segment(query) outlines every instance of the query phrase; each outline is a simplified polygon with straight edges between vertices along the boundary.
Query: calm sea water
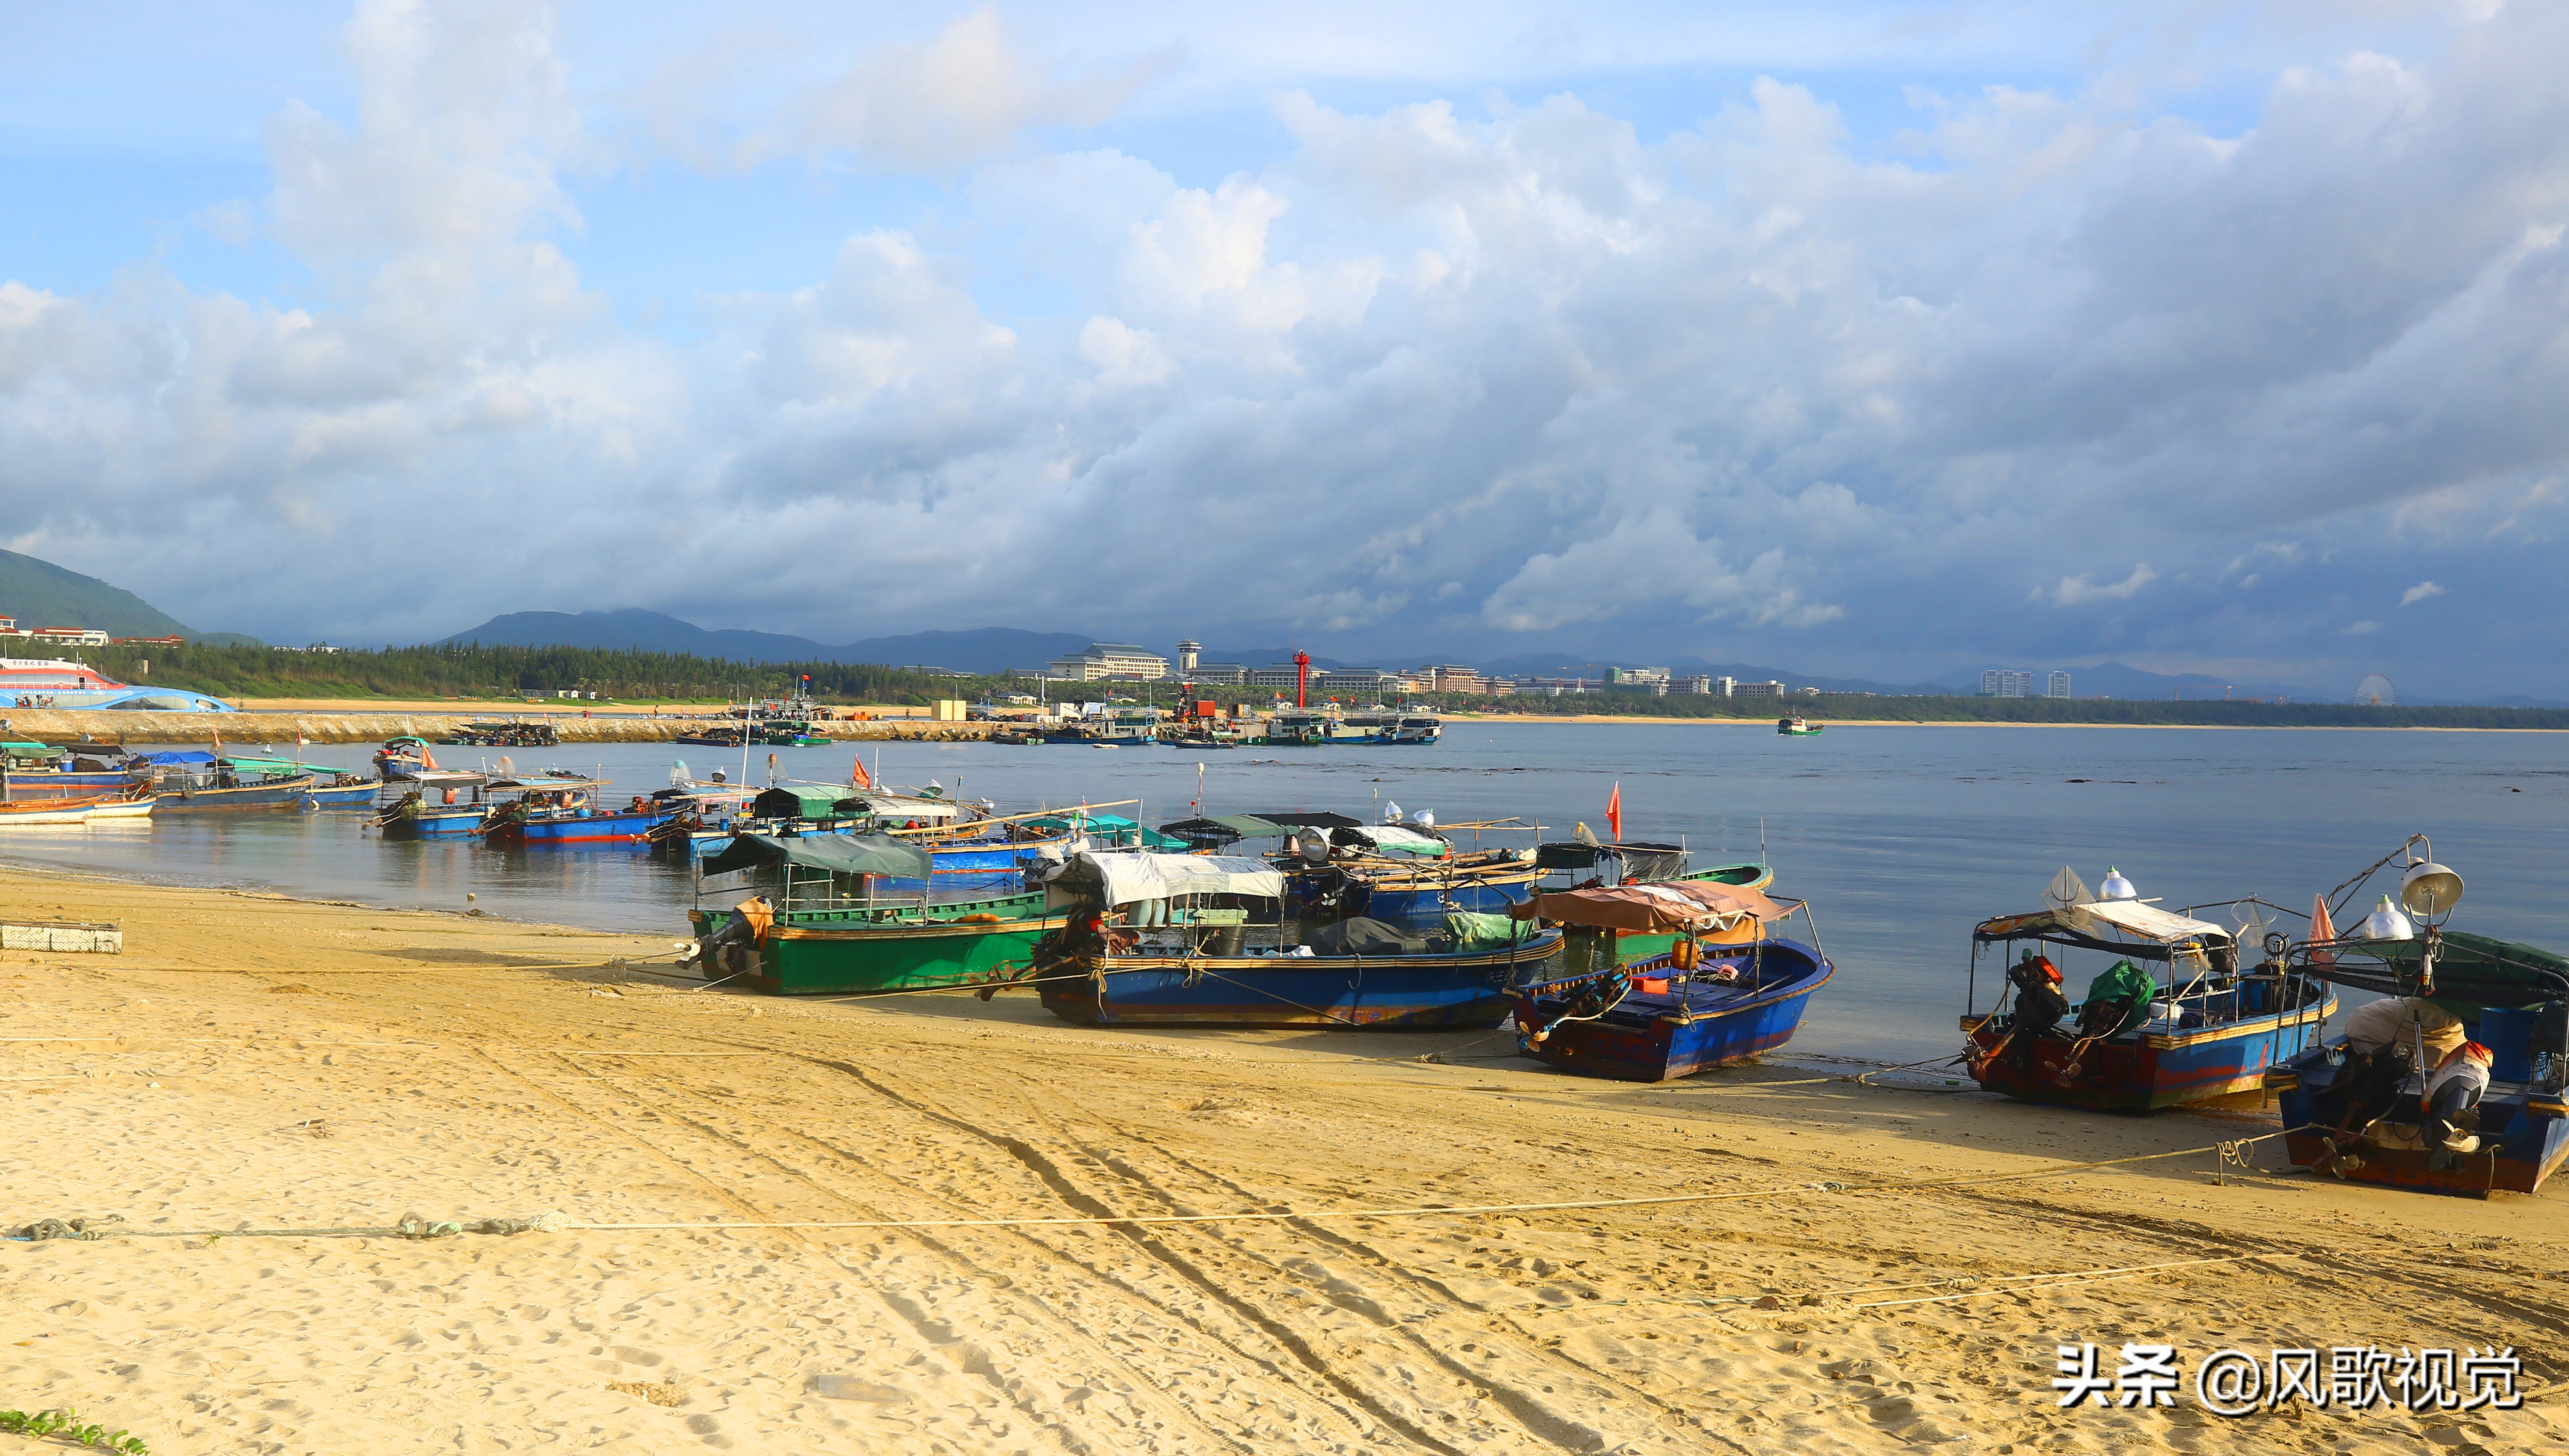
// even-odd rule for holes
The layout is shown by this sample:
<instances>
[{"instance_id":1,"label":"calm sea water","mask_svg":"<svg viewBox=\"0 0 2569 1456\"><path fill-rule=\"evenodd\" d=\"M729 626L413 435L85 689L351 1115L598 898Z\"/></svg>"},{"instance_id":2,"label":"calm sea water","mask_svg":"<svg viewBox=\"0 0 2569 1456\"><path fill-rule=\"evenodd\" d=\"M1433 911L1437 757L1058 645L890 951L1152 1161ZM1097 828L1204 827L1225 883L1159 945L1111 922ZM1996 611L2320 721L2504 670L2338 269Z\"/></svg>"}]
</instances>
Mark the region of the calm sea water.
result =
<instances>
[{"instance_id":1,"label":"calm sea water","mask_svg":"<svg viewBox=\"0 0 2569 1456\"><path fill-rule=\"evenodd\" d=\"M1454 724L1439 747L1186 753L1169 749L884 744L864 748L888 783L941 785L1009 809L1135 799L1151 824L1183 817L1197 805L1200 764L1206 813L1326 808L1371 819L1386 800L1450 823L1513 816L1540 821L1554 839L1583 819L1604 834L1607 796L1620 781L1628 838L1685 842L1702 863L1765 857L1778 869L1776 893L1809 898L1839 974L1812 1006L1795 1050L1908 1061L1953 1045L1975 919L2037 908L2044 883L2065 864L2094 886L2111 866L2170 909L2259 896L2297 909L2417 831L2469 885L2455 926L2569 949L2569 902L2558 891L2569 828L2569 734L1836 726L1811 739L1734 726ZM522 849L378 840L355 813L175 816L132 827L12 832L0 851L12 863L79 867L174 883L251 887L387 906L462 910L469 892L488 914L682 934L691 886L684 867L634 851ZM513 753L518 766L597 771L629 793L664 786L677 749L649 745L583 745ZM784 776L845 782L853 747L776 750ZM693 750L694 771L740 770L739 756ZM311 760L363 766L365 750L310 749Z\"/></svg>"}]
</instances>

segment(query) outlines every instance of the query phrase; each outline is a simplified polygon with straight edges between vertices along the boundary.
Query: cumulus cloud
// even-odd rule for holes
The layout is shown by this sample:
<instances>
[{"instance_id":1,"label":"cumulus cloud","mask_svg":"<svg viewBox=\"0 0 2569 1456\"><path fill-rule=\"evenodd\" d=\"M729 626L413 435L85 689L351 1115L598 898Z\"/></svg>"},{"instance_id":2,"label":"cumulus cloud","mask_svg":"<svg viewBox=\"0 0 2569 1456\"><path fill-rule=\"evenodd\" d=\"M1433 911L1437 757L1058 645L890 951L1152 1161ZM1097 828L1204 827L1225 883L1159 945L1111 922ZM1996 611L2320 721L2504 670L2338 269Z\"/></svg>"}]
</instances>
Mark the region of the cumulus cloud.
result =
<instances>
[{"instance_id":1,"label":"cumulus cloud","mask_svg":"<svg viewBox=\"0 0 2569 1456\"><path fill-rule=\"evenodd\" d=\"M802 286L707 295L683 336L629 328L562 250L589 226L577 182L602 156L580 81L540 11L367 0L346 30L354 108L280 107L266 135L272 189L202 225L275 238L311 275L279 302L209 292L145 261L91 295L0 280L0 492L22 525L8 544L137 585L199 625L369 639L452 631L495 609L638 604L832 638L1001 619L1151 636L1332 632L1332 652L1566 648L1636 657L1729 643L1728 656L1912 677L1962 658L2224 655L2329 665L2384 570L2476 571L2528 634L2569 626L2569 597L2522 550L2558 526L2569 437L2569 104L2544 59L2569 46L2569 14L2525 5L2294 55L2272 72L2253 126L2225 134L2114 95L1994 89L1924 98L1914 129L1883 146L1786 74L1756 79L1669 134L1571 91L1495 103L1464 87L1355 108L1283 87L1259 147L1035 146L1132 107L1167 63L1148 47L1078 69L1045 57L990 9L869 55L773 105L715 170L795 153L939 179L934 207L816 240ZM468 559L432 558L413 530L425 510L511 522ZM1003 307L989 273L1014 266L1044 301ZM673 70L653 82L670 107L719 81Z\"/></svg>"},{"instance_id":2,"label":"cumulus cloud","mask_svg":"<svg viewBox=\"0 0 2569 1456\"><path fill-rule=\"evenodd\" d=\"M2429 579L2421 582L2403 591L2398 605L2405 607L2430 598L2444 594L2445 588Z\"/></svg>"},{"instance_id":3,"label":"cumulus cloud","mask_svg":"<svg viewBox=\"0 0 2569 1456\"><path fill-rule=\"evenodd\" d=\"M2063 578L2045 593L2037 589L2037 598L2046 595L2054 605L2069 606L2098 601L2121 601L2130 599L2151 582L2159 579L2159 573L2145 563L2136 563L2128 575L2118 582L2096 584L2087 573Z\"/></svg>"}]
</instances>

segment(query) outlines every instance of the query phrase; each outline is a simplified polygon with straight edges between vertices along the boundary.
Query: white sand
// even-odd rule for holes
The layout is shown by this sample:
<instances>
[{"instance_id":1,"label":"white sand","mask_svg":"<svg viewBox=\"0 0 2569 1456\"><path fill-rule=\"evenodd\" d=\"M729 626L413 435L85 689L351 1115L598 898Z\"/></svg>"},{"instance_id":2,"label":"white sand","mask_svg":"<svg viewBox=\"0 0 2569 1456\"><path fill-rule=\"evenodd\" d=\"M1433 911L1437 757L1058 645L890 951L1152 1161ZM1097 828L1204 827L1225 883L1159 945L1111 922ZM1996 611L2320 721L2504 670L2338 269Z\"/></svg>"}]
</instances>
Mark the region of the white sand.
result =
<instances>
[{"instance_id":1,"label":"white sand","mask_svg":"<svg viewBox=\"0 0 2569 1456\"><path fill-rule=\"evenodd\" d=\"M2531 1389L2559 1377L2563 1348L2561 1191L2482 1204L2264 1175L2220 1188L2202 1155L2031 1182L1893 1194L1825 1193L1643 1210L1109 1228L597 1232L445 1239L144 1239L0 1245L0 1407L71 1406L166 1453L491 1451L1348 1452L2057 1451L2526 1451L2558 1447L2563 1406L2540 1398L2520 1412L2300 1411L2231 1422L2177 1409L2058 1411L2048 1386L2057 1342L2168 1341L2195 1357L2226 1344L2516 1345ZM8 904L127 922L129 954L0 959L0 1076L15 1095L0 1151L6 1222L121 1214L136 1230L334 1226L557 1212L583 1224L907 1220L1549 1201L1990 1173L2201 1145L2271 1126L2183 1115L2119 1119L1836 1083L1756 1089L1773 1067L1652 1088L1567 1079L1516 1061L1410 1061L1471 1038L1280 1033L1114 1034L1057 1024L1026 999L947 996L790 1004L623 972L494 968L497 957L592 963L666 942L226 895L63 882L0 874ZM2295 1251L2309 1260L2200 1267L2043 1293L1862 1309L1955 1288L1852 1288ZM1703 1300L1778 1292L1783 1308Z\"/></svg>"}]
</instances>

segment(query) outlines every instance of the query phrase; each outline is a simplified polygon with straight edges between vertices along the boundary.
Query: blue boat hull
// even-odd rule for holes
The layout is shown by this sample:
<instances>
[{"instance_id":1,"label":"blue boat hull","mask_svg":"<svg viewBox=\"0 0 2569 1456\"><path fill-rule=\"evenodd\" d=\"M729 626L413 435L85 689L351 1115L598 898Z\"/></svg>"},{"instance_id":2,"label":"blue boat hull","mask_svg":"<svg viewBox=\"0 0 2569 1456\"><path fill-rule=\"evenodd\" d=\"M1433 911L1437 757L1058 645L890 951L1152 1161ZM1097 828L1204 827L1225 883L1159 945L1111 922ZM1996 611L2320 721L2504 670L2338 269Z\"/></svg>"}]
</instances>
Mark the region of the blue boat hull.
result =
<instances>
[{"instance_id":1,"label":"blue boat hull","mask_svg":"<svg viewBox=\"0 0 2569 1456\"><path fill-rule=\"evenodd\" d=\"M303 797L303 806L307 809L329 809L372 806L380 786L375 783L360 784L309 790Z\"/></svg>"},{"instance_id":2,"label":"blue boat hull","mask_svg":"<svg viewBox=\"0 0 2569 1456\"><path fill-rule=\"evenodd\" d=\"M2569 1110L2558 1093L2541 1093L2513 1083L2493 1083L2478 1105L2482 1150L2461 1157L2448 1168L2433 1167L2427 1150L2359 1144L2361 1166L2343 1173L2347 1180L2481 1198L2500 1191L2531 1195L2569 1158ZM2320 1104L2336 1069L2327 1064L2328 1047L2319 1045L2279 1068L2269 1080L2278 1098L2282 1120L2287 1130L2331 1123L2337 1109ZM2285 1137L2287 1157L2296 1166L2311 1167L2326 1149L2319 1133L2295 1131Z\"/></svg>"},{"instance_id":3,"label":"blue boat hull","mask_svg":"<svg viewBox=\"0 0 2569 1456\"><path fill-rule=\"evenodd\" d=\"M381 832L385 839L467 839L478 831L485 817L486 809L479 805L468 808L428 810L415 818L394 818L382 823Z\"/></svg>"},{"instance_id":4,"label":"blue boat hull","mask_svg":"<svg viewBox=\"0 0 2569 1456\"><path fill-rule=\"evenodd\" d=\"M531 847L573 847L646 843L649 830L676 817L676 811L654 809L639 811L622 811L553 819L530 819L493 828L486 836L488 843Z\"/></svg>"},{"instance_id":5,"label":"blue boat hull","mask_svg":"<svg viewBox=\"0 0 2569 1456\"><path fill-rule=\"evenodd\" d=\"M88 798L125 793L144 784L145 780L137 776L120 772L100 773L65 773L48 770L11 772L7 777L10 798L15 801Z\"/></svg>"},{"instance_id":6,"label":"blue boat hull","mask_svg":"<svg viewBox=\"0 0 2569 1456\"><path fill-rule=\"evenodd\" d=\"M1519 991L1515 1017L1528 1054L1568 1072L1620 1080L1656 1083L1754 1057L1788 1041L1797 1029L1811 995L1833 975L1833 966L1816 948L1789 940L1772 939L1706 956L1696 975L1716 966L1731 965L1752 983L1732 987L1700 981L1662 991L1629 990L1595 1019L1567 1020L1579 991L1595 983L1595 977ZM1627 975L1666 974L1663 956L1624 968ZM1549 1028L1541 1042L1530 1039Z\"/></svg>"},{"instance_id":7,"label":"blue boat hull","mask_svg":"<svg viewBox=\"0 0 2569 1456\"><path fill-rule=\"evenodd\" d=\"M1320 1027L1378 1030L1477 1028L1492 1025L1507 1011L1514 986L1544 976L1561 952L1561 933L1544 930L1518 946L1492 951L1364 957L1110 957L1096 976L1067 971L1041 979L1040 994L1045 1007L1064 1019L1088 1025L1200 1025L1244 1028Z\"/></svg>"},{"instance_id":8,"label":"blue boat hull","mask_svg":"<svg viewBox=\"0 0 2569 1456\"><path fill-rule=\"evenodd\" d=\"M2108 1111L2143 1112L2246 1093L2262 1093L2269 1069L2319 1044L2336 1003L2332 996L2322 1002L2176 1032L2130 1031L2088 1044L2072 1059L2073 1042L2058 1031L2021 1050L2013 1048L1993 1056L2004 1033L1994 1019L1966 1018L1973 1074L1983 1088L2024 1102Z\"/></svg>"}]
</instances>

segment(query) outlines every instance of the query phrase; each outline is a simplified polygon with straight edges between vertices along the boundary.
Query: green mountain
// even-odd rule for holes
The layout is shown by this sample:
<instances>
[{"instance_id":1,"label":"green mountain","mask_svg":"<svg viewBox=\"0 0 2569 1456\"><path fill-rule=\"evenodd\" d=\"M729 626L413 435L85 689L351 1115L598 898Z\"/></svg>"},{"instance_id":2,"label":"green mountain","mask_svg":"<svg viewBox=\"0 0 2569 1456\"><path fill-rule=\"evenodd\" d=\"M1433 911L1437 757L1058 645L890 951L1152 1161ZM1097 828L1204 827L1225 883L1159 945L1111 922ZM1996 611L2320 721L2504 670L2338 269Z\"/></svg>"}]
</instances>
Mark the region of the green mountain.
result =
<instances>
[{"instance_id":1,"label":"green mountain","mask_svg":"<svg viewBox=\"0 0 2569 1456\"><path fill-rule=\"evenodd\" d=\"M130 591L25 554L0 549L0 615L14 617L21 629L55 625L99 628L117 636L162 636L179 634L194 640L207 637L159 610Z\"/></svg>"}]
</instances>

